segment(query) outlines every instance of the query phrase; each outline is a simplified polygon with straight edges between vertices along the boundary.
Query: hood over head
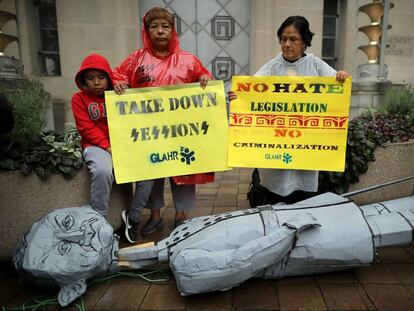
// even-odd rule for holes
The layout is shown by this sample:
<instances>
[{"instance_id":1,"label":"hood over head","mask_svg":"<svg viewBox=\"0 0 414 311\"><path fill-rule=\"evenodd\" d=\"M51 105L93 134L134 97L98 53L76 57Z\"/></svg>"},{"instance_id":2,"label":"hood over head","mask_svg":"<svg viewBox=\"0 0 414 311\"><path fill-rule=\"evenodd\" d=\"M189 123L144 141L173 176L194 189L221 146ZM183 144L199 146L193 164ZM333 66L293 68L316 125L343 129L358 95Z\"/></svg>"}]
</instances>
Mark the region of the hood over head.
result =
<instances>
[{"instance_id":1,"label":"hood over head","mask_svg":"<svg viewBox=\"0 0 414 311\"><path fill-rule=\"evenodd\" d=\"M87 56L83 61L78 72L75 77L76 84L80 90L84 90L85 88L83 75L86 70L95 69L101 70L105 72L108 76L109 80L109 89L113 89L113 83L114 79L112 71L109 63L106 58L98 54L94 53Z\"/></svg>"},{"instance_id":2,"label":"hood over head","mask_svg":"<svg viewBox=\"0 0 414 311\"><path fill-rule=\"evenodd\" d=\"M147 30L148 17L152 15L154 16L151 21L157 18L165 18L169 20L171 17L172 27L171 39L169 43L169 55L179 50L179 41L175 25L175 19L173 15L167 10L163 8L159 7L154 7L145 13L145 14L142 18L142 27L141 32L143 44L144 48L148 50L151 54L155 56L155 52L154 52L151 40ZM166 18L166 15L168 15L169 18Z\"/></svg>"}]
</instances>

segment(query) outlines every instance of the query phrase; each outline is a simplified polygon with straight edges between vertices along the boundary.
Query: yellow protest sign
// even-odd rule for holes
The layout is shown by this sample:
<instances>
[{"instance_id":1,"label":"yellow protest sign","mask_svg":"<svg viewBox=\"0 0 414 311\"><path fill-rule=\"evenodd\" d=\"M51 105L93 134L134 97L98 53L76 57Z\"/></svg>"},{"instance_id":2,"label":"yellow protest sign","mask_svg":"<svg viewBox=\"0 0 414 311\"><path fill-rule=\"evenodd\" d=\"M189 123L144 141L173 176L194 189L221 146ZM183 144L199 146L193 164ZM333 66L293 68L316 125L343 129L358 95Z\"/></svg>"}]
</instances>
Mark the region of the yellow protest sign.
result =
<instances>
[{"instance_id":1,"label":"yellow protest sign","mask_svg":"<svg viewBox=\"0 0 414 311\"><path fill-rule=\"evenodd\" d=\"M350 77L343 84L330 77L284 77L280 76L262 77L238 76L233 78L232 89L237 95L237 99L232 101L230 111L229 140L229 167L249 167L336 171L344 171L349 109L352 83Z\"/></svg>"},{"instance_id":2,"label":"yellow protest sign","mask_svg":"<svg viewBox=\"0 0 414 311\"><path fill-rule=\"evenodd\" d=\"M209 81L206 88L202 89L198 83L159 87L132 89L127 90L124 94L118 95L113 91L105 92L105 97L115 176L117 183L122 183L171 176L176 176L197 173L219 171L228 169L227 163L228 127L224 88L223 81Z\"/></svg>"}]
</instances>

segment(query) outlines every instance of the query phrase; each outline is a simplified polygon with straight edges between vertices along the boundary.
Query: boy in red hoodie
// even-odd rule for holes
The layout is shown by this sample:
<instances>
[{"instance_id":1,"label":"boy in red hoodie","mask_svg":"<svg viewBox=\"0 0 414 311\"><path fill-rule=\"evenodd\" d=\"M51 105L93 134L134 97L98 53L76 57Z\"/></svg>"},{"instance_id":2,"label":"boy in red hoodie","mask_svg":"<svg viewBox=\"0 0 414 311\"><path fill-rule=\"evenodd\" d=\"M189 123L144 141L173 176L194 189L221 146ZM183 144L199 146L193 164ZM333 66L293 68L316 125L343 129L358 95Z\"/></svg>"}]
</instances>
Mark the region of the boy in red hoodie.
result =
<instances>
[{"instance_id":1,"label":"boy in red hoodie","mask_svg":"<svg viewBox=\"0 0 414 311\"><path fill-rule=\"evenodd\" d=\"M90 205L105 217L107 216L109 198L113 180L113 169L108 127L104 98L104 91L113 89L113 76L112 71L108 62L105 58L97 54L91 54L84 59L78 72L75 77L75 81L80 91L74 94L72 98L72 108L77 129L82 138L83 154L85 161L91 175L91 192ZM123 211L121 216L125 224L125 233L127 240L131 243L135 243L138 237L138 226L139 216L143 208L146 204L153 185L153 180L141 181L136 183L136 189L129 211Z\"/></svg>"}]
</instances>

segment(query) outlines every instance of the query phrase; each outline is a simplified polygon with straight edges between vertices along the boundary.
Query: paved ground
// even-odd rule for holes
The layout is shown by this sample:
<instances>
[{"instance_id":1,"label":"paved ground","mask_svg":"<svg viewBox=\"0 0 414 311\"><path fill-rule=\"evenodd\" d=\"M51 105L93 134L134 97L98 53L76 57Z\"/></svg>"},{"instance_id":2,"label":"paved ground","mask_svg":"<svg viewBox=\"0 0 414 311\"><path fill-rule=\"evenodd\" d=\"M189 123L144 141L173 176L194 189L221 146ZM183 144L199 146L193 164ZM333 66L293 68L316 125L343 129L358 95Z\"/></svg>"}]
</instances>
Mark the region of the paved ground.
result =
<instances>
[{"instance_id":1,"label":"paved ground","mask_svg":"<svg viewBox=\"0 0 414 311\"><path fill-rule=\"evenodd\" d=\"M230 291L183 297L178 294L173 277L170 274L170 280L164 284L151 284L136 278L122 277L100 283L89 288L83 299L87 310L384 310L397 311L401 310L414 311L414 247L384 249L379 252L378 263L371 266L331 274L266 281L262 280L251 280ZM225 212L249 207L245 197L250 180L251 170L242 169L235 170L217 174L216 182L198 187L197 208L190 213L192 217ZM19 283L16 276L3 273L0 282L0 305L7 308L22 307L23 303L42 296L53 297L53 292L49 294L42 289L26 284ZM164 209L163 216L166 222L163 230L145 241L152 240L156 241L168 235L172 231L174 210L170 207L171 197L168 193L167 198L168 208ZM61 309L55 306L41 307L37 310L52 310ZM142 223L148 217L148 213L144 213ZM73 305L66 310L77 310Z\"/></svg>"}]
</instances>

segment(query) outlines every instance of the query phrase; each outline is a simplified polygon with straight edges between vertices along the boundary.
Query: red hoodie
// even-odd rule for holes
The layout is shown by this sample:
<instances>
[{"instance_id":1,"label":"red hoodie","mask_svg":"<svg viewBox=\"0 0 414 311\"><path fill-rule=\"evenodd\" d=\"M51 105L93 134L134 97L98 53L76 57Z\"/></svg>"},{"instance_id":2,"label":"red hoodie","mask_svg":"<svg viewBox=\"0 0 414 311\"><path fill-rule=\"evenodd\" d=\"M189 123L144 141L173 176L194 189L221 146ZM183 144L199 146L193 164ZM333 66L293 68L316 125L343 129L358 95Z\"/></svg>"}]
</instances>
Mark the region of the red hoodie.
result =
<instances>
[{"instance_id":1,"label":"red hoodie","mask_svg":"<svg viewBox=\"0 0 414 311\"><path fill-rule=\"evenodd\" d=\"M96 69L104 71L109 76L109 89L113 89L113 80L114 82L112 71L108 62L105 58L97 54L91 54L85 58L81 65L79 70L75 77L75 81L80 91L74 94L72 98L72 109L77 129L82 138L82 144L83 148L93 145L105 149L110 146L108 126L105 106L104 97L98 97L87 90L82 74L85 70Z\"/></svg>"},{"instance_id":2,"label":"red hoodie","mask_svg":"<svg viewBox=\"0 0 414 311\"><path fill-rule=\"evenodd\" d=\"M174 25L172 29L172 37L169 43L169 49L170 53L165 57L155 56L150 38L145 28L144 16L142 19L142 29L141 33L144 47L132 53L119 65L113 70L115 81L125 81L131 88L146 87L154 87L178 84L198 82L200 77L205 74L212 78L211 74L202 64L196 56L179 48L179 40ZM173 177L175 184L199 184L214 181L214 173L196 174Z\"/></svg>"}]
</instances>

